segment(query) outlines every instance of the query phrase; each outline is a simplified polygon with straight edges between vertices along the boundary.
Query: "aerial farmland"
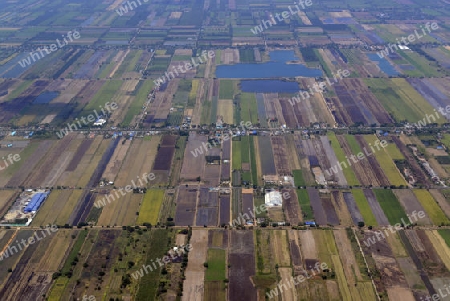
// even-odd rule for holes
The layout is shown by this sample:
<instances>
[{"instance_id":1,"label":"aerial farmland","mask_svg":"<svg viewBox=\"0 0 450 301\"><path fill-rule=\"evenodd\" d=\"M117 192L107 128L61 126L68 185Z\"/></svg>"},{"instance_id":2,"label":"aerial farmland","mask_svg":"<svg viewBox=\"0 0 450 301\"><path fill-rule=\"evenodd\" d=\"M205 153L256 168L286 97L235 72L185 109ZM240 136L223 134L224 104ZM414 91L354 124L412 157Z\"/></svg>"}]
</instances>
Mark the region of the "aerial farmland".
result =
<instances>
[{"instance_id":1,"label":"aerial farmland","mask_svg":"<svg viewBox=\"0 0 450 301\"><path fill-rule=\"evenodd\" d=\"M169 301L356 300L449 300L450 275L450 3L446 0L424 1L416 0L311 0L294 2L285 0L161 0L137 1L37 0L15 1L0 0L0 299L12 301L121 300L131 301L162 300Z\"/></svg>"}]
</instances>

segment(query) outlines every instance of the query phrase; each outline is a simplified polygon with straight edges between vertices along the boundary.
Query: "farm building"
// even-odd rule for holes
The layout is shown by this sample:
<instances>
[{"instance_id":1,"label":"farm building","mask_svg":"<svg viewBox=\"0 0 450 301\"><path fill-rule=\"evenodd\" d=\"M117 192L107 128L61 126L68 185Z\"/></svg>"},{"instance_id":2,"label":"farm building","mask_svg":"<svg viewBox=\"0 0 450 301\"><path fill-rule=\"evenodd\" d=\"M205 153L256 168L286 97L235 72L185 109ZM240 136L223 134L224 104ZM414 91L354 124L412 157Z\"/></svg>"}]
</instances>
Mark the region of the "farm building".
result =
<instances>
[{"instance_id":1,"label":"farm building","mask_svg":"<svg viewBox=\"0 0 450 301\"><path fill-rule=\"evenodd\" d=\"M278 184L279 179L278 175L265 175L264 174L263 179L266 184Z\"/></svg>"},{"instance_id":2,"label":"farm building","mask_svg":"<svg viewBox=\"0 0 450 301\"><path fill-rule=\"evenodd\" d=\"M265 205L268 207L282 206L282 197L280 192L278 191L272 191L268 193L266 193L265 198Z\"/></svg>"},{"instance_id":3,"label":"farm building","mask_svg":"<svg viewBox=\"0 0 450 301\"><path fill-rule=\"evenodd\" d=\"M45 192L43 193L37 193L34 195L33 196L28 204L24 209L24 211L25 213L36 212L40 207L47 197L49 193L50 192Z\"/></svg>"}]
</instances>

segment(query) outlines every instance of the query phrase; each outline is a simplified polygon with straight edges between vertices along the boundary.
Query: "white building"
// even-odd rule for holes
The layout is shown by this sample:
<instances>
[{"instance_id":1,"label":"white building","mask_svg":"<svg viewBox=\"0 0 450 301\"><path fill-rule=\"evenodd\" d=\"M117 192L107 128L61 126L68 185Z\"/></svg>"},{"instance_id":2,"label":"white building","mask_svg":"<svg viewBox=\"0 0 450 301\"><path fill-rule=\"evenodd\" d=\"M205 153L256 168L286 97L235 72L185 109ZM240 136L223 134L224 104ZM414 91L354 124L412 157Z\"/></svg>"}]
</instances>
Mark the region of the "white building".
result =
<instances>
[{"instance_id":1,"label":"white building","mask_svg":"<svg viewBox=\"0 0 450 301\"><path fill-rule=\"evenodd\" d=\"M106 120L104 119L99 119L92 125L97 126L101 126L105 124L106 122Z\"/></svg>"},{"instance_id":2,"label":"white building","mask_svg":"<svg viewBox=\"0 0 450 301\"><path fill-rule=\"evenodd\" d=\"M265 206L269 207L282 206L282 197L280 192L278 191L270 191L272 192L266 193L265 198Z\"/></svg>"}]
</instances>

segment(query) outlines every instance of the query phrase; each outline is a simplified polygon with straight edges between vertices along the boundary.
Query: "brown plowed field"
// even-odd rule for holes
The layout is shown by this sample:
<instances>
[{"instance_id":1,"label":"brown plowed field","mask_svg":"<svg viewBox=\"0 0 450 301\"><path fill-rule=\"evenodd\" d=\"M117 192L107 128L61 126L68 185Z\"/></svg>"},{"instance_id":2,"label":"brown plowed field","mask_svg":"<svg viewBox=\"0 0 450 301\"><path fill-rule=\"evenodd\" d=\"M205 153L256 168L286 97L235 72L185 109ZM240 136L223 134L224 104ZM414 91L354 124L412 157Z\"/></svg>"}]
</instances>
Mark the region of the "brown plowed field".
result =
<instances>
[{"instance_id":1,"label":"brown plowed field","mask_svg":"<svg viewBox=\"0 0 450 301\"><path fill-rule=\"evenodd\" d=\"M288 198L283 198L283 203L285 214L287 218L287 221L292 225L297 225L301 220L302 222L302 217L295 190L291 189L282 189L282 195L286 192L290 193Z\"/></svg>"},{"instance_id":2,"label":"brown plowed field","mask_svg":"<svg viewBox=\"0 0 450 301\"><path fill-rule=\"evenodd\" d=\"M288 175L292 175L290 162L289 163L287 152L286 154L287 146L283 136L272 136L271 139L274 157L275 167L276 165L277 174L283 176Z\"/></svg>"},{"instance_id":3,"label":"brown plowed field","mask_svg":"<svg viewBox=\"0 0 450 301\"><path fill-rule=\"evenodd\" d=\"M250 278L255 275L254 240L253 231L232 230L231 235L229 254L229 262L230 266L229 271L229 300L236 300L257 301L257 292Z\"/></svg>"}]
</instances>

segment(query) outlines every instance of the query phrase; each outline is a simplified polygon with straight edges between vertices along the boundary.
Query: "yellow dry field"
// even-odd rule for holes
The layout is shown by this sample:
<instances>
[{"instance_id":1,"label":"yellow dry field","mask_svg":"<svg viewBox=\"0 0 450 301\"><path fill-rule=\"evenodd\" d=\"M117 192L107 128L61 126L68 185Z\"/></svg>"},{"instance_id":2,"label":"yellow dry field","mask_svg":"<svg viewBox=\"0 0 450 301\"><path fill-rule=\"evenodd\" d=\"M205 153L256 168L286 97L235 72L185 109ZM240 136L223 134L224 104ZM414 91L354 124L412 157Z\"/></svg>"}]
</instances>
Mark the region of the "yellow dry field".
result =
<instances>
[{"instance_id":1,"label":"yellow dry field","mask_svg":"<svg viewBox=\"0 0 450 301\"><path fill-rule=\"evenodd\" d=\"M221 115L223 118L224 123L231 124L233 124L233 101L230 99L220 99L219 101L218 99L217 115Z\"/></svg>"},{"instance_id":2,"label":"yellow dry field","mask_svg":"<svg viewBox=\"0 0 450 301\"><path fill-rule=\"evenodd\" d=\"M181 17L182 13L183 12L171 12L170 17L169 15L169 19L179 19Z\"/></svg>"},{"instance_id":3,"label":"yellow dry field","mask_svg":"<svg viewBox=\"0 0 450 301\"><path fill-rule=\"evenodd\" d=\"M36 115L32 114L34 115L25 115L20 118L17 122L17 125L20 126L25 126L29 123L32 123L36 116Z\"/></svg>"},{"instance_id":4,"label":"yellow dry field","mask_svg":"<svg viewBox=\"0 0 450 301\"><path fill-rule=\"evenodd\" d=\"M308 230L306 231L300 231L299 230L298 235L300 242L301 252L304 258L307 259L318 259L318 251L316 248L316 243L313 235L313 231Z\"/></svg>"},{"instance_id":5,"label":"yellow dry field","mask_svg":"<svg viewBox=\"0 0 450 301\"><path fill-rule=\"evenodd\" d=\"M114 0L114 2L108 6L107 10L114 10L124 1L120 0Z\"/></svg>"},{"instance_id":6,"label":"yellow dry field","mask_svg":"<svg viewBox=\"0 0 450 301\"><path fill-rule=\"evenodd\" d=\"M336 243L344 269L347 281L350 286L354 286L355 283L363 280L361 273L351 246L350 240L348 239L347 234L345 229L341 229L333 231L335 238Z\"/></svg>"},{"instance_id":7,"label":"yellow dry field","mask_svg":"<svg viewBox=\"0 0 450 301\"><path fill-rule=\"evenodd\" d=\"M93 155L94 155L103 139L101 136L97 136L92 143L79 162L78 165L74 171L64 171L59 177L56 182L56 185L70 187L75 187L80 181L82 177L90 178L91 174L87 175L88 172L87 169L92 159ZM74 152L77 150L72 148L72 144L69 150ZM77 146L75 144L73 147ZM85 183L87 184L87 180ZM79 186L84 187L85 186Z\"/></svg>"},{"instance_id":8,"label":"yellow dry field","mask_svg":"<svg viewBox=\"0 0 450 301\"><path fill-rule=\"evenodd\" d=\"M62 211L61 211L56 220L55 224L59 225L63 225L67 223L72 213L73 213L74 209L78 202L84 190L78 189L77 190L73 190L65 204ZM58 202L60 201L59 199ZM58 212L60 211L55 211Z\"/></svg>"},{"instance_id":9,"label":"yellow dry field","mask_svg":"<svg viewBox=\"0 0 450 301\"><path fill-rule=\"evenodd\" d=\"M60 230L56 233L51 232L53 237L49 244L52 248L48 248L44 255L41 259L38 266L37 270L41 272L55 272L59 270L67 253L72 246L75 240L70 237L77 232L74 230ZM44 233L47 234L46 230Z\"/></svg>"},{"instance_id":10,"label":"yellow dry field","mask_svg":"<svg viewBox=\"0 0 450 301\"><path fill-rule=\"evenodd\" d=\"M109 77L112 78L122 63L125 58L129 53L132 50L128 49L126 51L120 50L117 54L113 60L116 64L109 74Z\"/></svg>"},{"instance_id":11,"label":"yellow dry field","mask_svg":"<svg viewBox=\"0 0 450 301\"><path fill-rule=\"evenodd\" d=\"M74 157L78 148L79 148L85 138L83 134L77 134L76 137L69 142L69 146L67 148L64 152L60 153L58 157L54 159L57 160L56 161L51 170L42 182L42 186L47 187L51 187L55 186L58 181L59 183L59 178L64 174L71 173L66 171L66 169Z\"/></svg>"},{"instance_id":12,"label":"yellow dry field","mask_svg":"<svg viewBox=\"0 0 450 301\"><path fill-rule=\"evenodd\" d=\"M101 226L130 225L134 225L137 217L136 212L138 212L141 200L142 200L143 194L128 193L122 197L118 191L119 198L115 198L115 200L110 203L108 203L102 208L102 212L98 220L97 225ZM97 196L96 201L104 197L104 195L102 194ZM111 195L115 196L115 192Z\"/></svg>"},{"instance_id":13,"label":"yellow dry field","mask_svg":"<svg viewBox=\"0 0 450 301\"><path fill-rule=\"evenodd\" d=\"M440 193L438 189L430 189L429 191L440 207L443 210L447 217L450 217L450 205L443 195Z\"/></svg>"},{"instance_id":14,"label":"yellow dry field","mask_svg":"<svg viewBox=\"0 0 450 301\"><path fill-rule=\"evenodd\" d=\"M156 155L159 142L160 142L161 136L152 136L151 140L146 140L138 139L133 140L130 146L125 159L115 181L115 186L124 187L127 185L132 185L132 179L138 187L139 183L138 177L142 179L143 173L150 173ZM149 181L148 186L153 185ZM141 183L145 184L144 179Z\"/></svg>"},{"instance_id":15,"label":"yellow dry field","mask_svg":"<svg viewBox=\"0 0 450 301\"><path fill-rule=\"evenodd\" d=\"M310 21L305 12L301 11L300 12L299 10L298 15L301 19L302 22L306 25L312 25L311 21Z\"/></svg>"},{"instance_id":16,"label":"yellow dry field","mask_svg":"<svg viewBox=\"0 0 450 301\"><path fill-rule=\"evenodd\" d=\"M208 234L208 230L202 230L193 230L191 238L190 243L195 249L194 251L188 253L188 265L185 272L185 279L183 283L183 295L181 299L183 301L203 301L203 289L197 289L203 287L204 281L204 273L205 269L202 263L206 262L207 258Z\"/></svg>"},{"instance_id":17,"label":"yellow dry field","mask_svg":"<svg viewBox=\"0 0 450 301\"><path fill-rule=\"evenodd\" d=\"M191 55L192 57L192 49L176 49L174 55Z\"/></svg>"},{"instance_id":18,"label":"yellow dry field","mask_svg":"<svg viewBox=\"0 0 450 301\"><path fill-rule=\"evenodd\" d=\"M347 287L347 282L343 268L342 264L339 258L339 255L331 255L331 259L333 264L335 273L336 273L336 277L341 295L342 295L342 300L353 300L355 299L351 297L352 295L350 292L348 285Z\"/></svg>"},{"instance_id":19,"label":"yellow dry field","mask_svg":"<svg viewBox=\"0 0 450 301\"><path fill-rule=\"evenodd\" d=\"M336 12L331 12L329 13L331 17L336 18L342 18L346 17L344 18L352 17L351 12L347 10L342 10L344 11Z\"/></svg>"},{"instance_id":20,"label":"yellow dry field","mask_svg":"<svg viewBox=\"0 0 450 301\"><path fill-rule=\"evenodd\" d=\"M287 233L285 230L273 230L271 234L271 244L274 256L275 263L279 265L281 267L288 267L291 265L290 260L290 255L288 246Z\"/></svg>"},{"instance_id":21,"label":"yellow dry field","mask_svg":"<svg viewBox=\"0 0 450 301\"><path fill-rule=\"evenodd\" d=\"M102 176L106 181L112 181L114 182L116 177L120 170L123 162L130 146L131 144L131 140L127 140L124 144L120 142L119 143L116 148L109 162L108 163ZM120 138L115 138L118 139Z\"/></svg>"},{"instance_id":22,"label":"yellow dry field","mask_svg":"<svg viewBox=\"0 0 450 301\"><path fill-rule=\"evenodd\" d=\"M0 208L3 208L8 202L13 195L17 192L20 192L17 190L2 190L2 192L0 194Z\"/></svg>"},{"instance_id":23,"label":"yellow dry field","mask_svg":"<svg viewBox=\"0 0 450 301\"><path fill-rule=\"evenodd\" d=\"M344 226L349 226L349 227L353 225L353 221L351 217L350 213L347 208L347 206L343 206L341 205L346 203L345 202L343 198L343 194L339 191L338 199L334 199L334 194L331 198L333 204L340 221L340 224ZM337 204L342 204L340 205Z\"/></svg>"},{"instance_id":24,"label":"yellow dry field","mask_svg":"<svg viewBox=\"0 0 450 301\"><path fill-rule=\"evenodd\" d=\"M447 269L450 269L450 250L444 240L439 233L435 230L427 230L429 231L425 231L433 246L437 252L444 263Z\"/></svg>"},{"instance_id":25,"label":"yellow dry field","mask_svg":"<svg viewBox=\"0 0 450 301\"><path fill-rule=\"evenodd\" d=\"M390 246L395 257L406 257L408 256L402 242L401 242L397 232L393 233L389 233L389 234L386 238L386 239Z\"/></svg>"},{"instance_id":26,"label":"yellow dry field","mask_svg":"<svg viewBox=\"0 0 450 301\"><path fill-rule=\"evenodd\" d=\"M75 171L76 173L79 169L82 175L77 184L77 187L86 187L91 177L103 155L108 146L111 142L110 138L103 141L103 137L96 137L94 142L91 146L88 153L83 157ZM93 155L91 155L90 151L94 149L97 138L102 139L101 143L98 146ZM93 184L98 184L97 182Z\"/></svg>"},{"instance_id":27,"label":"yellow dry field","mask_svg":"<svg viewBox=\"0 0 450 301\"><path fill-rule=\"evenodd\" d=\"M410 301L414 301L416 300L413 295L411 291L409 289L401 287L391 287L386 289L388 294L389 300L393 300Z\"/></svg>"},{"instance_id":28,"label":"yellow dry field","mask_svg":"<svg viewBox=\"0 0 450 301\"><path fill-rule=\"evenodd\" d=\"M330 59L330 57L334 57L333 56L329 50L318 49L318 51L320 55L323 59L328 67L332 69L331 70L333 73L335 70L334 66ZM316 81L319 83L322 81Z\"/></svg>"},{"instance_id":29,"label":"yellow dry field","mask_svg":"<svg viewBox=\"0 0 450 301\"><path fill-rule=\"evenodd\" d=\"M66 224L78 201L82 194L83 190L79 189L72 190L67 189L63 190L53 190L47 199L39 210L33 221L31 225L34 226L42 226L50 224L62 225Z\"/></svg>"},{"instance_id":30,"label":"yellow dry field","mask_svg":"<svg viewBox=\"0 0 450 301\"><path fill-rule=\"evenodd\" d=\"M297 300L297 296L295 286L291 283L292 275L292 269L290 268L279 268L278 271L281 279L279 283L286 284L286 290L284 286L283 288L283 292L281 293L282 297L282 300L290 301L290 300L294 301ZM289 288L289 284L290 282L290 286Z\"/></svg>"},{"instance_id":31,"label":"yellow dry field","mask_svg":"<svg viewBox=\"0 0 450 301\"><path fill-rule=\"evenodd\" d=\"M183 234L177 234L176 236L176 240L175 244L178 246L182 246L186 244L186 240L187 236Z\"/></svg>"}]
</instances>

